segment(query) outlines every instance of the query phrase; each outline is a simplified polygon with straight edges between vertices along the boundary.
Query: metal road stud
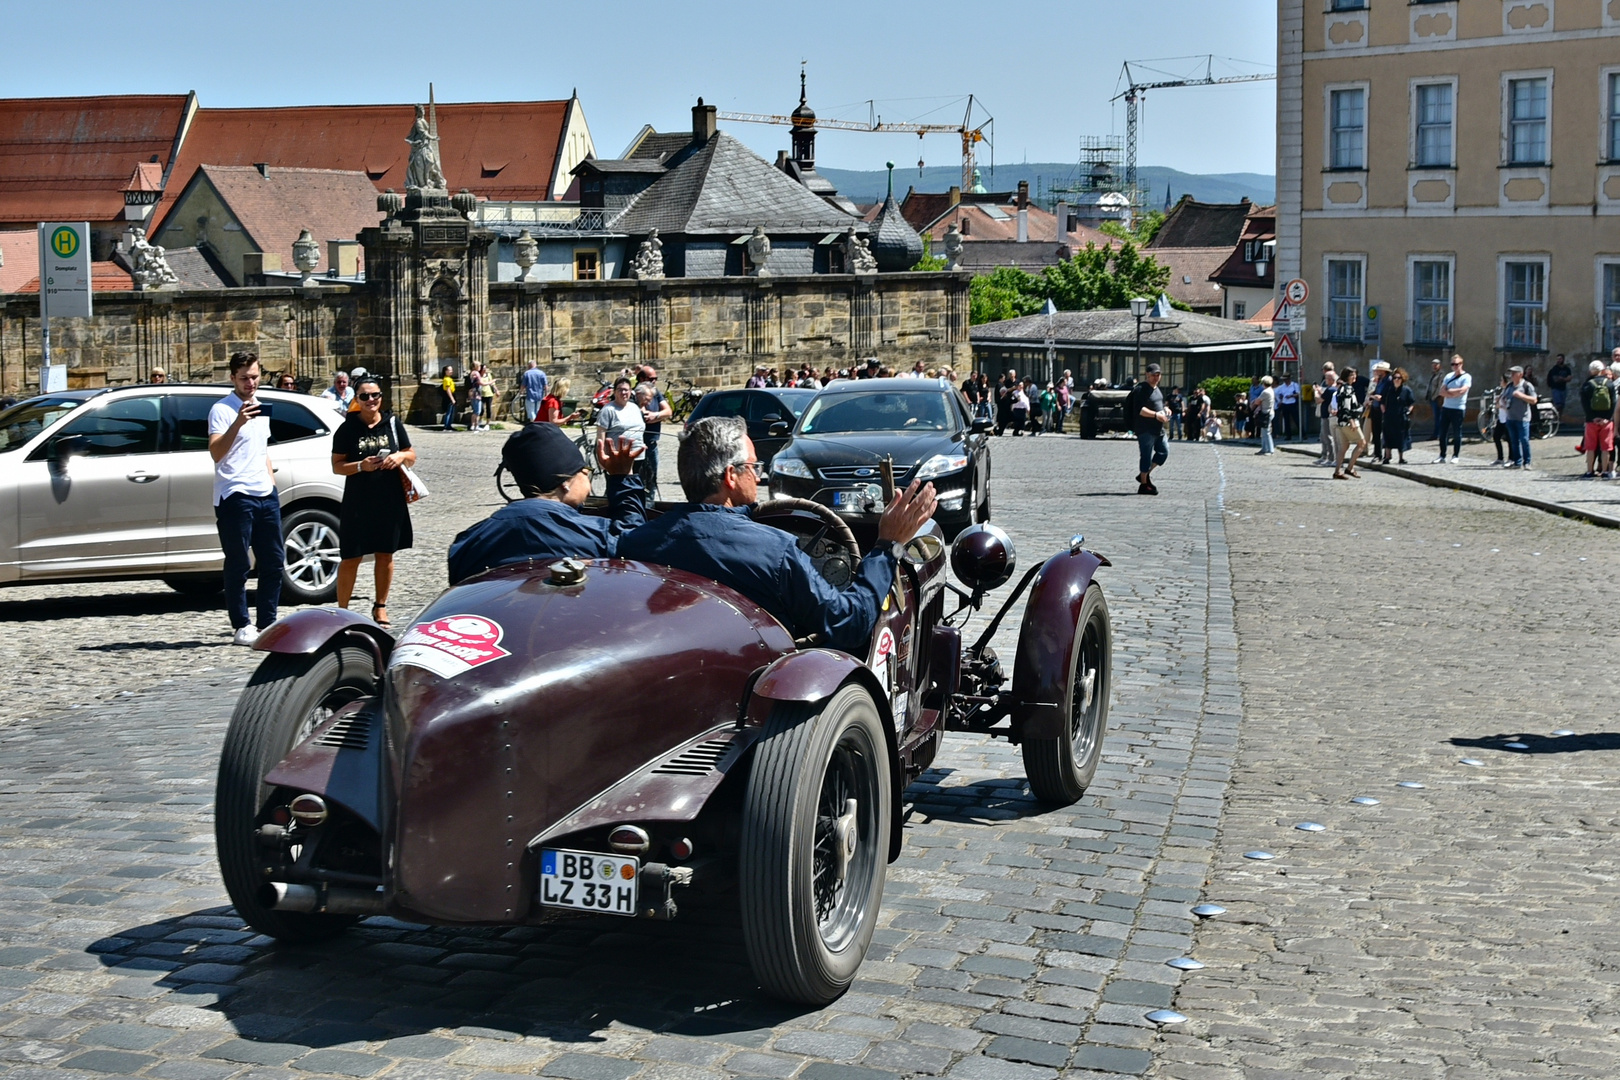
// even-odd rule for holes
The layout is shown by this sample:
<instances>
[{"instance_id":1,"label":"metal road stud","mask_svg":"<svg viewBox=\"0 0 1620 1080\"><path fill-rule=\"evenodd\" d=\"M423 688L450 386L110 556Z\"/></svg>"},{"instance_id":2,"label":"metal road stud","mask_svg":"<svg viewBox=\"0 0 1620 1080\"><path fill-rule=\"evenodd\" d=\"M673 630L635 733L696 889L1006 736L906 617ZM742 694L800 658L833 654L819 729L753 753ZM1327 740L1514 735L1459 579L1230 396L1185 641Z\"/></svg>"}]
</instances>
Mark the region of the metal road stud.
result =
<instances>
[{"instance_id":1,"label":"metal road stud","mask_svg":"<svg viewBox=\"0 0 1620 1080\"><path fill-rule=\"evenodd\" d=\"M1379 805L1381 801L1376 798L1363 796L1357 796L1350 799L1353 804L1363 806L1370 806Z\"/></svg>"},{"instance_id":2,"label":"metal road stud","mask_svg":"<svg viewBox=\"0 0 1620 1080\"><path fill-rule=\"evenodd\" d=\"M1187 1021L1187 1017L1175 1011L1166 1009L1161 1009L1146 1013L1145 1018L1154 1024L1161 1025L1181 1024Z\"/></svg>"},{"instance_id":3,"label":"metal road stud","mask_svg":"<svg viewBox=\"0 0 1620 1080\"><path fill-rule=\"evenodd\" d=\"M1481 767L1485 764L1482 760L1474 758L1461 758L1458 763L1470 766Z\"/></svg>"},{"instance_id":4,"label":"metal road stud","mask_svg":"<svg viewBox=\"0 0 1620 1080\"><path fill-rule=\"evenodd\" d=\"M1574 731L1567 729L1561 729L1551 732L1552 737L1565 737L1572 736L1576 734Z\"/></svg>"},{"instance_id":5,"label":"metal road stud","mask_svg":"<svg viewBox=\"0 0 1620 1080\"><path fill-rule=\"evenodd\" d=\"M1217 904L1209 903L1202 903L1191 908L1191 912L1197 917L1205 919L1217 916L1225 913L1227 909Z\"/></svg>"},{"instance_id":6,"label":"metal road stud","mask_svg":"<svg viewBox=\"0 0 1620 1080\"><path fill-rule=\"evenodd\" d=\"M1326 826L1315 822L1306 821L1298 823L1294 827L1296 830L1310 832L1321 832L1326 830Z\"/></svg>"},{"instance_id":7,"label":"metal road stud","mask_svg":"<svg viewBox=\"0 0 1620 1080\"><path fill-rule=\"evenodd\" d=\"M1516 741L1511 741L1503 744L1505 749L1520 750L1525 750L1529 748L1527 743Z\"/></svg>"},{"instance_id":8,"label":"metal road stud","mask_svg":"<svg viewBox=\"0 0 1620 1080\"><path fill-rule=\"evenodd\" d=\"M1243 857L1249 859L1259 861L1268 861L1277 857L1274 853L1261 850L1254 850L1243 853Z\"/></svg>"},{"instance_id":9,"label":"metal road stud","mask_svg":"<svg viewBox=\"0 0 1620 1080\"><path fill-rule=\"evenodd\" d=\"M1396 786L1408 789L1423 789L1426 785L1420 782L1408 781L1402 782L1398 782Z\"/></svg>"},{"instance_id":10,"label":"metal road stud","mask_svg":"<svg viewBox=\"0 0 1620 1080\"><path fill-rule=\"evenodd\" d=\"M1183 956L1174 958L1166 961L1166 965L1178 970L1185 971L1190 971L1205 968L1204 964L1192 958Z\"/></svg>"}]
</instances>

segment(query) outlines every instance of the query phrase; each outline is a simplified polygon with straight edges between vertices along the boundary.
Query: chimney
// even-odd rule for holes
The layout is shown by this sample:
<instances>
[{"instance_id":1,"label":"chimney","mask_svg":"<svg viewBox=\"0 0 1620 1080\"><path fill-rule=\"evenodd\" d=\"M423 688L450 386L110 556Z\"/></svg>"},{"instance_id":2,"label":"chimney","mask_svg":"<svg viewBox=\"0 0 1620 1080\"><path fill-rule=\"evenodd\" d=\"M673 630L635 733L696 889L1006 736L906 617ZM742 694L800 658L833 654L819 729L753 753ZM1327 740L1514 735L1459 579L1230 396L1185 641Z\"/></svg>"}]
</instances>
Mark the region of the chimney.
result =
<instances>
[{"instance_id":1,"label":"chimney","mask_svg":"<svg viewBox=\"0 0 1620 1080\"><path fill-rule=\"evenodd\" d=\"M717 109L713 106L706 106L701 96L692 111L692 119L693 143L699 145L705 144L717 133Z\"/></svg>"},{"instance_id":2,"label":"chimney","mask_svg":"<svg viewBox=\"0 0 1620 1080\"><path fill-rule=\"evenodd\" d=\"M776 162L776 167L781 171L788 172L789 155L787 150L778 150Z\"/></svg>"},{"instance_id":3,"label":"chimney","mask_svg":"<svg viewBox=\"0 0 1620 1080\"><path fill-rule=\"evenodd\" d=\"M333 239L327 241L327 262L329 275L344 277L354 277L358 275L360 245L358 241L350 240Z\"/></svg>"},{"instance_id":4,"label":"chimney","mask_svg":"<svg viewBox=\"0 0 1620 1080\"><path fill-rule=\"evenodd\" d=\"M1028 231L1028 209L1027 205L1021 205L1017 211L1017 242L1022 243L1027 243L1029 238Z\"/></svg>"},{"instance_id":5,"label":"chimney","mask_svg":"<svg viewBox=\"0 0 1620 1080\"><path fill-rule=\"evenodd\" d=\"M952 185L948 190L948 204L951 206L956 206L960 204L961 200L961 189L959 185Z\"/></svg>"},{"instance_id":6,"label":"chimney","mask_svg":"<svg viewBox=\"0 0 1620 1080\"><path fill-rule=\"evenodd\" d=\"M266 273L281 273L283 266L280 253L248 252L243 254L243 272L242 285L247 286L261 286L265 284L264 277Z\"/></svg>"},{"instance_id":7,"label":"chimney","mask_svg":"<svg viewBox=\"0 0 1620 1080\"><path fill-rule=\"evenodd\" d=\"M1059 244L1066 243L1066 235L1069 231L1068 225L1069 209L1066 201L1059 201L1056 206L1055 239Z\"/></svg>"},{"instance_id":8,"label":"chimney","mask_svg":"<svg viewBox=\"0 0 1620 1080\"><path fill-rule=\"evenodd\" d=\"M257 162L253 164L263 178L268 179L268 169L269 167L267 162Z\"/></svg>"},{"instance_id":9,"label":"chimney","mask_svg":"<svg viewBox=\"0 0 1620 1080\"><path fill-rule=\"evenodd\" d=\"M1029 205L1029 184L1027 180L1022 180L1018 182L1016 204L1020 210L1026 209Z\"/></svg>"}]
</instances>

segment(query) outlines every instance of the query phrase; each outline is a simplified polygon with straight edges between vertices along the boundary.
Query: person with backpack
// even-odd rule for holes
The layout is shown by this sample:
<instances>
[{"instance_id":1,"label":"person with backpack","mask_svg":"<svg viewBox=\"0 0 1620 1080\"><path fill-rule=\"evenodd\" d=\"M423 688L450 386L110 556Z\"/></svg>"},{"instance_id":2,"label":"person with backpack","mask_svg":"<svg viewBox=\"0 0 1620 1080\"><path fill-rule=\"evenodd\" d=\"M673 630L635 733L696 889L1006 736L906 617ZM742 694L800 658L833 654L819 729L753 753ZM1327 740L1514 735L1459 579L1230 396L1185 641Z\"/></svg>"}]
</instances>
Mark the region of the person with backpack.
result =
<instances>
[{"instance_id":1,"label":"person with backpack","mask_svg":"<svg viewBox=\"0 0 1620 1080\"><path fill-rule=\"evenodd\" d=\"M1594 479L1600 475L1607 480L1615 478L1614 441L1616 413L1620 400L1615 384L1607 375L1602 360L1593 360L1589 365L1589 378L1579 389L1585 420L1582 444L1585 450L1586 468L1583 478ZM1620 348L1615 353L1620 359Z\"/></svg>"},{"instance_id":2,"label":"person with backpack","mask_svg":"<svg viewBox=\"0 0 1620 1080\"><path fill-rule=\"evenodd\" d=\"M1358 395L1354 368L1346 368L1344 381L1337 385L1333 400L1334 418L1335 464L1334 479L1360 478L1355 466L1357 457L1365 447L1361 426L1365 399Z\"/></svg>"}]
</instances>

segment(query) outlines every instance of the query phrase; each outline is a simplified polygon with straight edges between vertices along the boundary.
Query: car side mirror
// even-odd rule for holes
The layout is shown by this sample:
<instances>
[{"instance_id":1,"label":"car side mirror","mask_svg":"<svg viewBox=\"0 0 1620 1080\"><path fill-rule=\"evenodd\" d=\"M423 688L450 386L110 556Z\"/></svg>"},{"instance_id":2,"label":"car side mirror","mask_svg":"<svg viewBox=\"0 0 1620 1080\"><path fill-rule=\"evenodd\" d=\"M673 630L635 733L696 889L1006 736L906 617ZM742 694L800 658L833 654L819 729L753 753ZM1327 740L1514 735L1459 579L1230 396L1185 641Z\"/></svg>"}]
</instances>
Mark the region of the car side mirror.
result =
<instances>
[{"instance_id":1,"label":"car side mirror","mask_svg":"<svg viewBox=\"0 0 1620 1080\"><path fill-rule=\"evenodd\" d=\"M785 437L791 432L791 425L783 421L777 421L770 424L768 432L771 437Z\"/></svg>"},{"instance_id":2,"label":"car side mirror","mask_svg":"<svg viewBox=\"0 0 1620 1080\"><path fill-rule=\"evenodd\" d=\"M90 440L88 436L82 435L60 437L53 442L50 451L52 461L59 466L65 466L70 457L88 455L90 448Z\"/></svg>"},{"instance_id":3,"label":"car side mirror","mask_svg":"<svg viewBox=\"0 0 1620 1080\"><path fill-rule=\"evenodd\" d=\"M1011 578L1016 568L1016 553L1012 538L1003 530L992 524L979 524L968 527L958 534L951 551L951 566L957 577L967 586L977 592L995 589Z\"/></svg>"},{"instance_id":4,"label":"car side mirror","mask_svg":"<svg viewBox=\"0 0 1620 1080\"><path fill-rule=\"evenodd\" d=\"M974 418L971 424L971 432L977 434L990 431L993 425L992 421L987 418Z\"/></svg>"}]
</instances>

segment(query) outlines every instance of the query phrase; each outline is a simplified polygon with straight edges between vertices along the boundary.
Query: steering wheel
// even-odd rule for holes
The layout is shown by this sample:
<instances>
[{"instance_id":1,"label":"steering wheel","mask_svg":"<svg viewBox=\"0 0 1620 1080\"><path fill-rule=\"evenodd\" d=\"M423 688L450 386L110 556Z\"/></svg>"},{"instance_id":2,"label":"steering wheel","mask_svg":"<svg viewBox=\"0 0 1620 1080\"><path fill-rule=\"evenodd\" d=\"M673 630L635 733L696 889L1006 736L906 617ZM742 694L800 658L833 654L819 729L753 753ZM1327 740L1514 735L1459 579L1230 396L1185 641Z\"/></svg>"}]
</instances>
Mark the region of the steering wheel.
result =
<instances>
[{"instance_id":1,"label":"steering wheel","mask_svg":"<svg viewBox=\"0 0 1620 1080\"><path fill-rule=\"evenodd\" d=\"M859 556L859 547L852 530L847 522L829 507L811 500L790 497L773 499L758 504L752 515L757 521L798 511L807 512L819 518L833 535L833 539L846 547L852 559Z\"/></svg>"}]
</instances>

